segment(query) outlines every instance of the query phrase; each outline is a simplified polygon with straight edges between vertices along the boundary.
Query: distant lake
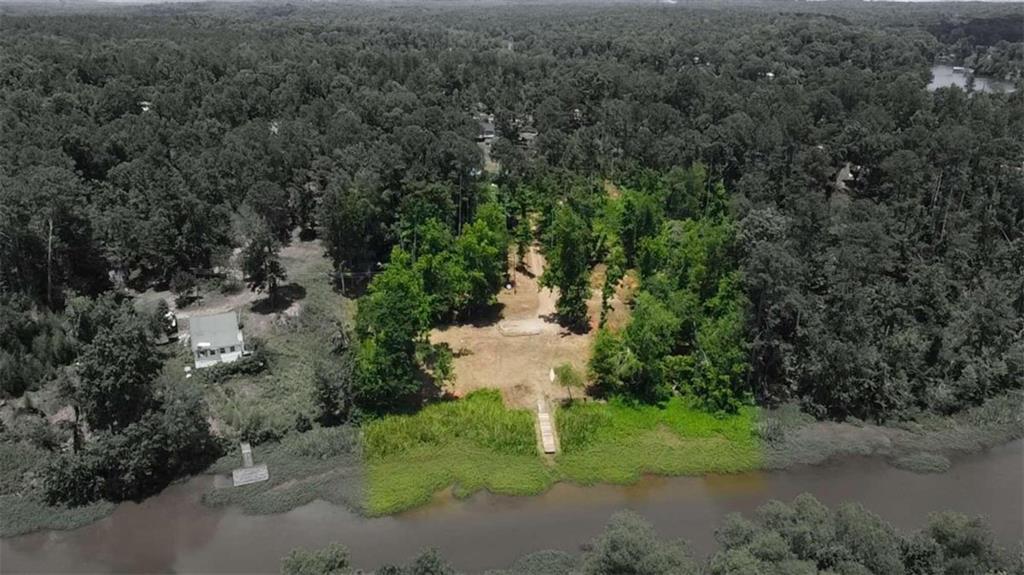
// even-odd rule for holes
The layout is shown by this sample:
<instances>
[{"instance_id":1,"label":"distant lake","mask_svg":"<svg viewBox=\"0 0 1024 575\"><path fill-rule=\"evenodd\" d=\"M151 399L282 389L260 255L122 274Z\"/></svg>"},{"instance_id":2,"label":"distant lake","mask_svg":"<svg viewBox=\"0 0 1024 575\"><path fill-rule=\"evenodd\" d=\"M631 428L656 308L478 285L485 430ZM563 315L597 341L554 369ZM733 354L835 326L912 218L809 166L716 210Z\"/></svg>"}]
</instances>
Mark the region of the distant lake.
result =
<instances>
[{"instance_id":1,"label":"distant lake","mask_svg":"<svg viewBox=\"0 0 1024 575\"><path fill-rule=\"evenodd\" d=\"M954 66L944 65L936 65L931 67L932 79L927 88L930 92L941 88L956 85L966 90L968 74L961 71L954 71ZM1002 80L980 76L974 76L974 90L978 92L1001 93L1013 92L1015 88L1012 83Z\"/></svg>"}]
</instances>

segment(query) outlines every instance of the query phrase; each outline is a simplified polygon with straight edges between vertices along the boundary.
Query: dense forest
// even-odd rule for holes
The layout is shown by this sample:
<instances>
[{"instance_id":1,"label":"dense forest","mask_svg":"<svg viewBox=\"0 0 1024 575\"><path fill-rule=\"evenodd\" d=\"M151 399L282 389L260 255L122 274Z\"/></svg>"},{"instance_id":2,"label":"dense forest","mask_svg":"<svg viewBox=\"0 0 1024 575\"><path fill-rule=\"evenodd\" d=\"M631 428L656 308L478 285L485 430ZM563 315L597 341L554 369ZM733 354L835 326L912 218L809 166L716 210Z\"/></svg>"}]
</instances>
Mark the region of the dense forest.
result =
<instances>
[{"instance_id":1,"label":"dense forest","mask_svg":"<svg viewBox=\"0 0 1024 575\"><path fill-rule=\"evenodd\" d=\"M187 298L200 279L216 276L239 249L249 286L273 292L285 278L277 255L283 244L318 238L332 262L338 290L361 298L356 323L318 374L326 422L401 410L422 396L420 368L446 378L451 351L422 345L428 326L479 317L504 283L508 245L540 241L551 264L541 281L560 290L558 312L566 324L585 331L590 269L602 263L612 285L633 269L641 280L631 322L621 333L599 328L589 376L600 392L656 402L678 393L695 395L709 411L735 411L740 404L796 402L817 418L904 419L925 412L952 413L1023 384L1024 372L1024 100L1020 71L1020 10L1012 7L886 8L884 15L853 6L772 5L728 8L667 6L393 7L231 7L200 5L45 15L9 6L0 11L0 391L6 399L56 385L89 427L46 478L54 499L79 502L140 496L125 480L160 462L161 475L182 473L219 448L215 439L182 423L182 418L203 418L201 397L168 383L160 374L159 319L133 312L123 299L155 285ZM951 58L1018 82L1009 95L926 88L931 63ZM17 428L3 433L60 449L45 431ZM481 115L492 115L496 136L486 148L479 146ZM145 461L111 460L108 454L142 444Z\"/></svg>"}]
</instances>

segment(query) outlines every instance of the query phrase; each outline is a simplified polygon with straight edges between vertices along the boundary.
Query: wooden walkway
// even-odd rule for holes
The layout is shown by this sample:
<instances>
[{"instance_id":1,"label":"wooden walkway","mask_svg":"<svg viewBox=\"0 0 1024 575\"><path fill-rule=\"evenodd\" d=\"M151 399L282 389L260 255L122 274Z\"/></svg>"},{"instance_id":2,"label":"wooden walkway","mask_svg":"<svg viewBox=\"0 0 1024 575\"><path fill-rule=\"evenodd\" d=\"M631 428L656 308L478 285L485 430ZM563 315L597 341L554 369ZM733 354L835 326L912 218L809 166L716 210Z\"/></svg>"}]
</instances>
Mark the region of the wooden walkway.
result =
<instances>
[{"instance_id":1,"label":"wooden walkway","mask_svg":"<svg viewBox=\"0 0 1024 575\"><path fill-rule=\"evenodd\" d=\"M544 399L540 398L537 401L538 419L542 446L544 454L554 454L556 451L556 442L555 429L551 415L547 409L547 405Z\"/></svg>"}]
</instances>

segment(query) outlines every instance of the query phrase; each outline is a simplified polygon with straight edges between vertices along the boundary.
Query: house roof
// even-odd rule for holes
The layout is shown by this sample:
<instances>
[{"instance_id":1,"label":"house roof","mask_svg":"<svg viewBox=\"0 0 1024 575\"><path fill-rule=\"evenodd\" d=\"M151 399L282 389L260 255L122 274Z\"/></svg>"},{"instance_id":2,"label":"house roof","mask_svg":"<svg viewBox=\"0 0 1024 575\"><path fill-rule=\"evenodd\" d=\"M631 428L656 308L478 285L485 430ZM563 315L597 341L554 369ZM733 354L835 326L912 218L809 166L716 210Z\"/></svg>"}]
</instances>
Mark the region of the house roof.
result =
<instances>
[{"instance_id":1,"label":"house roof","mask_svg":"<svg viewBox=\"0 0 1024 575\"><path fill-rule=\"evenodd\" d=\"M190 344L193 351L205 344L211 347L222 347L241 344L243 340L241 332L238 326L238 318L235 311L205 316L195 316L190 319Z\"/></svg>"}]
</instances>

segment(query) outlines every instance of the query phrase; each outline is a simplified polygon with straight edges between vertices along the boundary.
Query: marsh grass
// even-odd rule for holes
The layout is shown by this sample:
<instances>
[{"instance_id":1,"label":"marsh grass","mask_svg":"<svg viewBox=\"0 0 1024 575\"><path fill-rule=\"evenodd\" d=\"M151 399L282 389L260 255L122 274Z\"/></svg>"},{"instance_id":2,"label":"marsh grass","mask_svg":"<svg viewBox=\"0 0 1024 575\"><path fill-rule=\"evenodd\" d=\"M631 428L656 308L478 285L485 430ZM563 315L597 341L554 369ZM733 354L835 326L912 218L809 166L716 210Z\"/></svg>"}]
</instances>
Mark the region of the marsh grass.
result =
<instances>
[{"instance_id":1,"label":"marsh grass","mask_svg":"<svg viewBox=\"0 0 1024 575\"><path fill-rule=\"evenodd\" d=\"M10 537L45 529L60 530L68 530L78 528L108 516L114 511L116 504L103 501L80 507L50 506L34 495L25 497L10 495L2 495L0 501L0 537Z\"/></svg>"},{"instance_id":2,"label":"marsh grass","mask_svg":"<svg viewBox=\"0 0 1024 575\"><path fill-rule=\"evenodd\" d=\"M555 473L537 456L533 417L529 411L505 408L498 390L479 390L460 400L435 404L412 416L390 416L365 424L363 437L369 477L367 508L371 514L387 514L425 503L437 492L451 487L457 497L467 496L483 488L498 493L522 495L540 493L556 479Z\"/></svg>"},{"instance_id":3,"label":"marsh grass","mask_svg":"<svg viewBox=\"0 0 1024 575\"><path fill-rule=\"evenodd\" d=\"M555 412L563 453L549 461L538 456L532 411L505 408L498 391L480 390L459 401L433 405L413 416L392 416L367 424L364 429L364 444L368 470L368 511L372 514L389 514L429 502L434 494L450 487L457 498L485 489L497 493L523 495L540 493L562 479L587 484L601 482L624 483L635 481L642 473L685 474L744 471L760 465L758 443L753 427L755 408L745 408L736 416L716 417L702 412L683 399L674 399L664 407L596 403L576 404Z\"/></svg>"},{"instance_id":4,"label":"marsh grass","mask_svg":"<svg viewBox=\"0 0 1024 575\"><path fill-rule=\"evenodd\" d=\"M893 459L892 464L896 467L917 473L941 473L949 470L951 466L951 461L946 457L940 454L923 452L903 456Z\"/></svg>"},{"instance_id":5,"label":"marsh grass","mask_svg":"<svg viewBox=\"0 0 1024 575\"><path fill-rule=\"evenodd\" d=\"M582 484L607 483L631 483L646 473L673 475L737 472L760 468L761 462L760 442L756 433L756 408L747 405L734 415L714 415L702 411L685 398L674 398L663 406L629 405L621 402L574 404L557 412L556 419L563 451L556 459L563 478Z\"/></svg>"},{"instance_id":6,"label":"marsh grass","mask_svg":"<svg viewBox=\"0 0 1024 575\"><path fill-rule=\"evenodd\" d=\"M381 460L414 449L430 446L436 447L459 442L505 455L530 455L536 453L532 413L525 410L509 409L504 406L500 392L496 390L479 390L458 401L451 401L430 405L414 416L390 416L368 423L363 430L367 457L370 461Z\"/></svg>"},{"instance_id":7,"label":"marsh grass","mask_svg":"<svg viewBox=\"0 0 1024 575\"><path fill-rule=\"evenodd\" d=\"M254 446L253 453L255 463L267 463L270 477L268 481L235 488L216 488L204 494L202 503L212 506L237 505L250 514L280 513L319 499L343 506L357 512L362 511L364 499L364 471L358 431L347 427L315 428L305 433L291 433L280 441ZM209 473L230 475L231 470L241 465L240 451L236 449L211 466Z\"/></svg>"},{"instance_id":8,"label":"marsh grass","mask_svg":"<svg viewBox=\"0 0 1024 575\"><path fill-rule=\"evenodd\" d=\"M777 438L764 444L764 467L768 469L783 469L796 465L816 465L832 459L853 455L883 457L897 467L922 472L936 472L948 467L951 456L976 452L1024 437L1024 417L1020 408L1024 400L1024 392L1017 390L993 397L981 404L951 416L923 414L914 419L890 422L885 425L858 423L819 422L799 413L795 406L774 410L762 410L760 414L761 424L781 429Z\"/></svg>"},{"instance_id":9,"label":"marsh grass","mask_svg":"<svg viewBox=\"0 0 1024 575\"><path fill-rule=\"evenodd\" d=\"M457 440L447 445L427 445L407 450L399 455L367 462L368 476L367 511L372 515L386 515L428 503L436 493L451 488L454 497L466 497L480 490L509 495L531 495L543 492L559 478L556 471L545 464L536 454L526 455L501 454L472 444L463 440Z\"/></svg>"}]
</instances>

